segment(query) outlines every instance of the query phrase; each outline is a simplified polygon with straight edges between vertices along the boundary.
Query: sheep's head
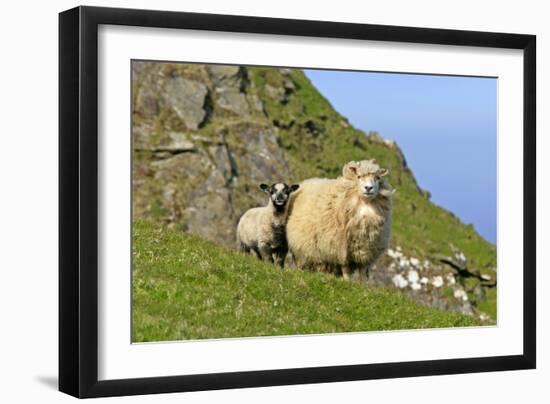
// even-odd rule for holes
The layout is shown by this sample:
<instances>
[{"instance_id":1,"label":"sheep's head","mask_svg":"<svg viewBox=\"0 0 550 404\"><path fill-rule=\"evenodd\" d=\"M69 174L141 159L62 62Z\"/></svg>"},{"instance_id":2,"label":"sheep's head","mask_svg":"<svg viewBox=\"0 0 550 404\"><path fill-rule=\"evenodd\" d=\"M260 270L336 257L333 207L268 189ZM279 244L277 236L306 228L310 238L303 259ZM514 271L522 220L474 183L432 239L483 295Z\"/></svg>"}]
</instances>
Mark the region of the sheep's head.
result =
<instances>
[{"instance_id":1,"label":"sheep's head","mask_svg":"<svg viewBox=\"0 0 550 404\"><path fill-rule=\"evenodd\" d=\"M291 185L287 185L286 183L275 183L270 186L267 184L260 184L259 187L262 191L267 193L270 195L270 199L273 204L278 207L284 207L289 199L290 194L298 189L299 185L295 184Z\"/></svg>"},{"instance_id":2,"label":"sheep's head","mask_svg":"<svg viewBox=\"0 0 550 404\"><path fill-rule=\"evenodd\" d=\"M383 189L387 187L384 177L388 174L388 170L380 167L373 158L372 160L365 160L357 162L353 161L346 164L343 168L343 177L348 180L353 181L357 184L359 194L369 200L377 197Z\"/></svg>"}]
</instances>

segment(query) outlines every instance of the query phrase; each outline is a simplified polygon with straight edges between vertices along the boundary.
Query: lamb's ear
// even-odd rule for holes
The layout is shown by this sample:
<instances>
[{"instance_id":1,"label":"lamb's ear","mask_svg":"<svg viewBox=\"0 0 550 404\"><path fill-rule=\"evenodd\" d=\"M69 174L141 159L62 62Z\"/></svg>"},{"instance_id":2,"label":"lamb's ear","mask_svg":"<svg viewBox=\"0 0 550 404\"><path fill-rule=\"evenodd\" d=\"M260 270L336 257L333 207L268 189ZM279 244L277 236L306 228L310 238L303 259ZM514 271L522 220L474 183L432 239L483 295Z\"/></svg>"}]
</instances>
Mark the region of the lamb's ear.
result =
<instances>
[{"instance_id":1,"label":"lamb's ear","mask_svg":"<svg viewBox=\"0 0 550 404\"><path fill-rule=\"evenodd\" d=\"M267 193L267 191L268 193L270 188L268 184L263 183L259 185L259 187L262 191Z\"/></svg>"},{"instance_id":2,"label":"lamb's ear","mask_svg":"<svg viewBox=\"0 0 550 404\"><path fill-rule=\"evenodd\" d=\"M294 192L299 189L299 185L297 184L292 184L290 187L290 192Z\"/></svg>"},{"instance_id":3,"label":"lamb's ear","mask_svg":"<svg viewBox=\"0 0 550 404\"><path fill-rule=\"evenodd\" d=\"M380 169L377 171L377 175L381 177L383 177L387 175L388 175L389 171L388 169Z\"/></svg>"},{"instance_id":4,"label":"lamb's ear","mask_svg":"<svg viewBox=\"0 0 550 404\"><path fill-rule=\"evenodd\" d=\"M357 164L354 160L344 165L342 173L343 177L347 179L354 179L357 174Z\"/></svg>"}]
</instances>

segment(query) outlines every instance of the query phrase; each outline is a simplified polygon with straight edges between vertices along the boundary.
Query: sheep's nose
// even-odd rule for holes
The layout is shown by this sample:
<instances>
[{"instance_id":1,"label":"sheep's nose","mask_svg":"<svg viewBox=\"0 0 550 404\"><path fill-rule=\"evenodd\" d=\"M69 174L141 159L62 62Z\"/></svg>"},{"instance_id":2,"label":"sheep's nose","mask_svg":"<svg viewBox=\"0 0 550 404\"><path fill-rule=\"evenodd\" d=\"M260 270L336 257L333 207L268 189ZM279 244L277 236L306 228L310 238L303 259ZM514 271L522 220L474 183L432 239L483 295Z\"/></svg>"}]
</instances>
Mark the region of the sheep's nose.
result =
<instances>
[{"instance_id":1,"label":"sheep's nose","mask_svg":"<svg viewBox=\"0 0 550 404\"><path fill-rule=\"evenodd\" d=\"M374 190L374 186L368 185L367 185L363 188L365 188L365 191L369 193L373 191Z\"/></svg>"}]
</instances>

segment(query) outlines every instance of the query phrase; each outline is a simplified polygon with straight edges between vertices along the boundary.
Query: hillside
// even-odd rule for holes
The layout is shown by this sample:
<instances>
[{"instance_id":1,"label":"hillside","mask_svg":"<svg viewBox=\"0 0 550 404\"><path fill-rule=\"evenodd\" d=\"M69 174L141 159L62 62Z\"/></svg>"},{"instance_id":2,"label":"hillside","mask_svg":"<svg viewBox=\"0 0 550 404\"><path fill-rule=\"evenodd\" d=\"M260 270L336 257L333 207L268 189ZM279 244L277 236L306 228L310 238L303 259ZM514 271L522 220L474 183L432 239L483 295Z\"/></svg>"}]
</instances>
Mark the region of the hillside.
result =
<instances>
[{"instance_id":1,"label":"hillside","mask_svg":"<svg viewBox=\"0 0 550 404\"><path fill-rule=\"evenodd\" d=\"M380 164L390 169L390 183L396 188L391 249L374 271L370 286L399 287L410 297L429 306L480 316L488 315L496 320L496 248L479 236L471 225L464 224L450 212L431 203L428 191L420 189L398 146L375 133L367 134L351 126L312 85L301 70L291 69L143 62L132 62L133 132L133 213L135 219L142 219L195 234L230 248L234 247L234 231L238 219L247 208L265 204L265 196L256 189L259 182L298 181L314 176L337 177L343 164L349 161L376 158Z\"/></svg>"},{"instance_id":2,"label":"hillside","mask_svg":"<svg viewBox=\"0 0 550 404\"><path fill-rule=\"evenodd\" d=\"M310 334L359 331L451 327L481 325L480 321L468 316L434 309L415 303L402 295L399 291L383 288L368 289L359 284L347 282L328 275L314 274L294 269L282 270L198 237L137 220L133 226L133 235L132 342L139 342L272 335Z\"/></svg>"}]
</instances>

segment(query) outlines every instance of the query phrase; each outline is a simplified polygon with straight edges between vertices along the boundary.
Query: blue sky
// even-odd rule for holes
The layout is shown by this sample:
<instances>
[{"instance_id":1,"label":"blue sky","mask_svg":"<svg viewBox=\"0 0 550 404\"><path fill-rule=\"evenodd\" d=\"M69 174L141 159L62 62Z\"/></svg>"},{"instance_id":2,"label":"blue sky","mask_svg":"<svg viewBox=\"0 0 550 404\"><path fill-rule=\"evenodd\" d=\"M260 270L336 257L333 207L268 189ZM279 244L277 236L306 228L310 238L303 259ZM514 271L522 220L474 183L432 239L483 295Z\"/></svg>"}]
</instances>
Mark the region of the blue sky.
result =
<instances>
[{"instance_id":1,"label":"blue sky","mask_svg":"<svg viewBox=\"0 0 550 404\"><path fill-rule=\"evenodd\" d=\"M497 80L493 78L483 78L339 71L305 70L306 74L321 93L330 101L334 108L344 116L356 127L365 131L374 130L379 132L383 137L396 140L403 152L421 187L431 192L433 202L450 210L467 223L471 223L482 236L492 243L496 243L496 102Z\"/></svg>"}]
</instances>

